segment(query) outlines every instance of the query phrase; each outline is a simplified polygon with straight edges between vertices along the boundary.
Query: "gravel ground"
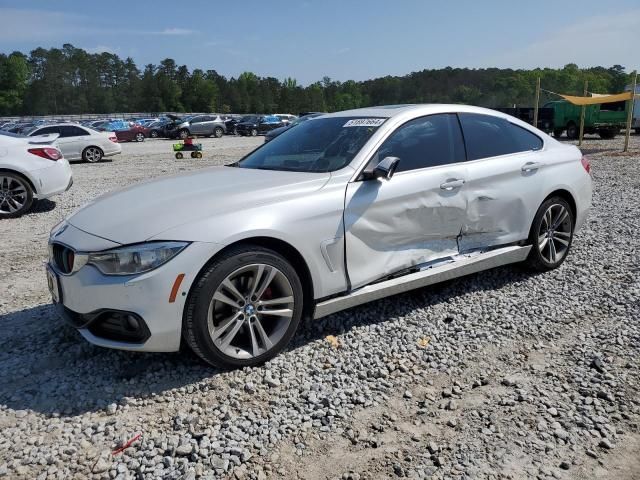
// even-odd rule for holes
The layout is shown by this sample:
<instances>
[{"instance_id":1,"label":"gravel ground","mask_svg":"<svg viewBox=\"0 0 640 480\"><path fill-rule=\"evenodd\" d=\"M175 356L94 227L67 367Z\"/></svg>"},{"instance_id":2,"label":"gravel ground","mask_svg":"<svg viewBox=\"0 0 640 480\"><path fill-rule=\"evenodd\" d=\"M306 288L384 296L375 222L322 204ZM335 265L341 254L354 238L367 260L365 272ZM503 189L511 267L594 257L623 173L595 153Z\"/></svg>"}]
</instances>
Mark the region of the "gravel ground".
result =
<instances>
[{"instance_id":1,"label":"gravel ground","mask_svg":"<svg viewBox=\"0 0 640 480\"><path fill-rule=\"evenodd\" d=\"M303 326L290 349L262 367L226 372L209 369L188 352L176 354L138 354L94 348L56 317L50 305L43 269L48 231L64 216L101 193L151 177L234 160L263 140L246 138L205 139L205 159L173 160L170 142L162 140L123 145L123 154L98 165L74 164L75 184L67 194L40 203L33 214L0 224L0 460L0 478L191 479L235 478L384 479L392 477L494 479L542 478L631 480L640 478L640 247L638 206L640 198L640 137L634 136L632 155L620 155L622 141L586 140L584 147L591 157L595 184L594 208L563 267L555 271L534 276L513 265L380 301ZM111 452L139 434L140 438L122 453Z\"/></svg>"}]
</instances>

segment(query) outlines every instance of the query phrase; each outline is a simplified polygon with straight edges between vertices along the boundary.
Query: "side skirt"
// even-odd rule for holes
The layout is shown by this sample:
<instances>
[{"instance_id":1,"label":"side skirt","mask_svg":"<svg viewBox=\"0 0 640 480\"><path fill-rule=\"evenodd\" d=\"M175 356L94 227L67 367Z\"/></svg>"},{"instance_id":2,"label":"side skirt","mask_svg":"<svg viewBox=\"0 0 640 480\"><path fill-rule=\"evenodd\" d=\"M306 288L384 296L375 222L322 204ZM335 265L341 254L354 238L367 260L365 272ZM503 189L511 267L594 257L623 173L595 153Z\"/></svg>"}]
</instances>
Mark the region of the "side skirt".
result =
<instances>
[{"instance_id":1,"label":"side skirt","mask_svg":"<svg viewBox=\"0 0 640 480\"><path fill-rule=\"evenodd\" d=\"M524 261L527 257L532 246L509 246L488 251L458 256L450 261L424 267L416 272L359 288L344 296L333 298L317 303L315 308L314 319L316 319L356 306L389 296L475 273L508 264Z\"/></svg>"}]
</instances>

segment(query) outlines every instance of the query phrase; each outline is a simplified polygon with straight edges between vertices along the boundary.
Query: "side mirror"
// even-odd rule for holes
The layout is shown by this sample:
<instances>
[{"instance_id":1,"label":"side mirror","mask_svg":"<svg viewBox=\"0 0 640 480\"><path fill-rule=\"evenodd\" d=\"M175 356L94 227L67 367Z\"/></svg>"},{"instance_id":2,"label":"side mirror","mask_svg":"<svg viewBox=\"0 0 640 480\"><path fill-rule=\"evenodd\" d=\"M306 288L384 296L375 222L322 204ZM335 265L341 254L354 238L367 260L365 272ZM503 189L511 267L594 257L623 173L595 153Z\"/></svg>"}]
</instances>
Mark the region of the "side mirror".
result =
<instances>
[{"instance_id":1,"label":"side mirror","mask_svg":"<svg viewBox=\"0 0 640 480\"><path fill-rule=\"evenodd\" d=\"M394 174L397 168L401 158L395 157L386 157L381 161L379 162L372 172L366 174L365 178L370 179L378 179L383 178L389 180Z\"/></svg>"}]
</instances>

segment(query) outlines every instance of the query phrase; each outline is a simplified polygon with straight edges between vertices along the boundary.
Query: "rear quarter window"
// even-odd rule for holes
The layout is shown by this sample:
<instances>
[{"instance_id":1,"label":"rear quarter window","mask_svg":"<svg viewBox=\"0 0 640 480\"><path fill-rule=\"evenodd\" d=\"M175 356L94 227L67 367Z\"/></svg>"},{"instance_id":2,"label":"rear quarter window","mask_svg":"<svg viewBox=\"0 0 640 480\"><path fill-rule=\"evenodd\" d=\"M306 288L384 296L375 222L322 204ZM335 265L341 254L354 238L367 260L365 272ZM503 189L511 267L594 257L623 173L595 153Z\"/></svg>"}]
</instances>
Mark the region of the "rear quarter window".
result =
<instances>
[{"instance_id":1,"label":"rear quarter window","mask_svg":"<svg viewBox=\"0 0 640 480\"><path fill-rule=\"evenodd\" d=\"M541 138L525 129L511 123L505 119L489 115L466 113L460 113L459 118L462 126L467 152L467 160L473 160L541 149L543 145Z\"/></svg>"}]
</instances>

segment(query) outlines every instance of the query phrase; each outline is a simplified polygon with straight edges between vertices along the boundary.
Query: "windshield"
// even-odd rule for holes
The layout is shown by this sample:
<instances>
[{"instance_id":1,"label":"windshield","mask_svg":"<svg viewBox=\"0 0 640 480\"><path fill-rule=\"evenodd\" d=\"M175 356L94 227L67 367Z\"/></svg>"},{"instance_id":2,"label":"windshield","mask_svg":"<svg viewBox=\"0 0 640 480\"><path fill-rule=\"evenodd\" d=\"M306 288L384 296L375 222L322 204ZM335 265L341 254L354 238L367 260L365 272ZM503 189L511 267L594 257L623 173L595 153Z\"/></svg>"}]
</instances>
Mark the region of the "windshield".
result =
<instances>
[{"instance_id":1,"label":"windshield","mask_svg":"<svg viewBox=\"0 0 640 480\"><path fill-rule=\"evenodd\" d=\"M384 122L386 118L336 117L316 119L300 123L296 128L290 129L251 153L236 165L241 168L306 172L328 172L338 170L348 165L355 156L373 134Z\"/></svg>"}]
</instances>

